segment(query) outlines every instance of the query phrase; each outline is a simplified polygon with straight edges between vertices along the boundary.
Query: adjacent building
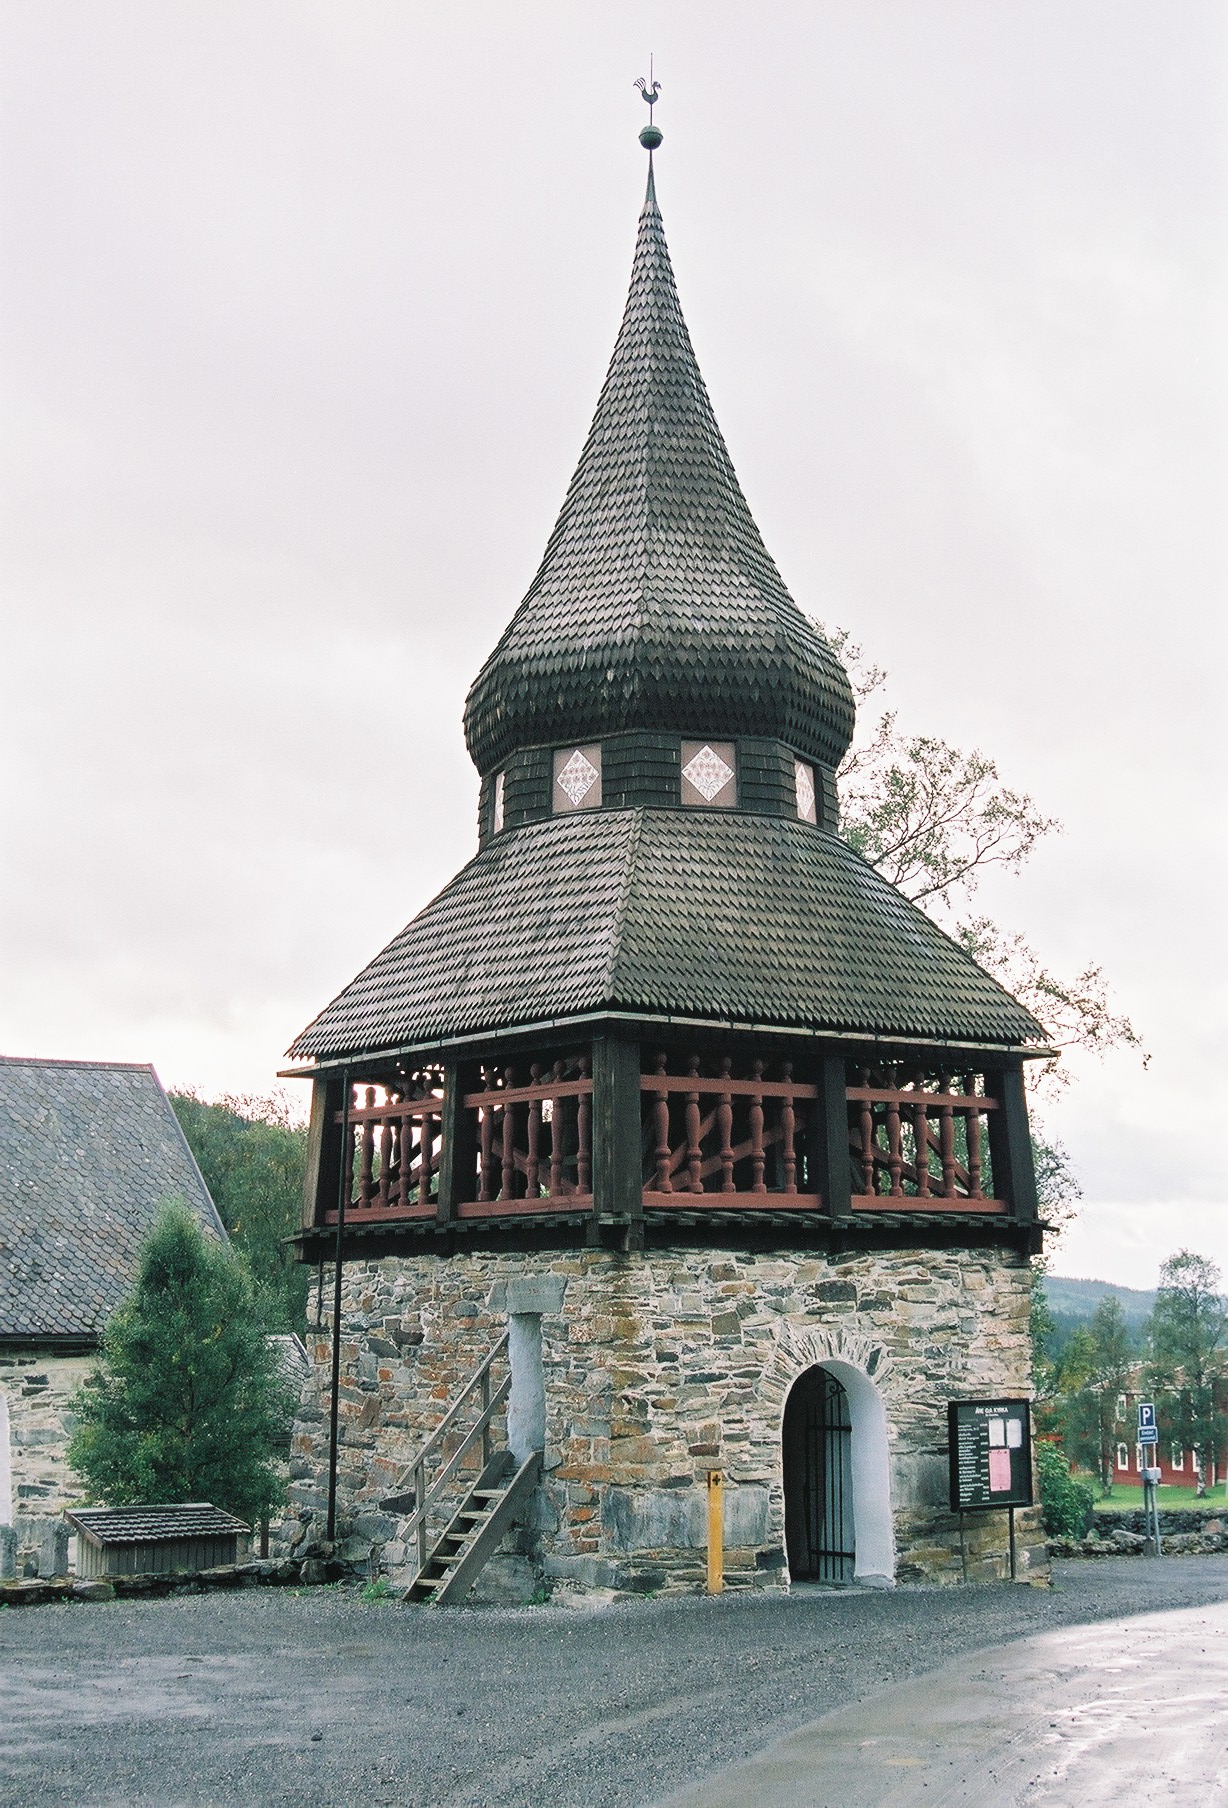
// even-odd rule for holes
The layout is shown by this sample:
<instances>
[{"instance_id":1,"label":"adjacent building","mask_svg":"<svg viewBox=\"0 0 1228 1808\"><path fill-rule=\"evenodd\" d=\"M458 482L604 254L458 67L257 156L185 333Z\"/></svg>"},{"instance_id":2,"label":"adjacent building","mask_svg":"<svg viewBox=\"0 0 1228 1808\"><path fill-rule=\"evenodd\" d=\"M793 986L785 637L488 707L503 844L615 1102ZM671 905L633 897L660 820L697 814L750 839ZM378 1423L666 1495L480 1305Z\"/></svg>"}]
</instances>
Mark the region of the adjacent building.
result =
<instances>
[{"instance_id":1,"label":"adjacent building","mask_svg":"<svg viewBox=\"0 0 1228 1808\"><path fill-rule=\"evenodd\" d=\"M165 1201L184 1202L211 1234L224 1239L225 1232L177 1119L152 1065L0 1057L0 1526L15 1526L18 1562L33 1562L79 1492L64 1456L72 1429L70 1400L92 1366L104 1322L129 1293L136 1279L139 1247Z\"/></svg>"}]
</instances>

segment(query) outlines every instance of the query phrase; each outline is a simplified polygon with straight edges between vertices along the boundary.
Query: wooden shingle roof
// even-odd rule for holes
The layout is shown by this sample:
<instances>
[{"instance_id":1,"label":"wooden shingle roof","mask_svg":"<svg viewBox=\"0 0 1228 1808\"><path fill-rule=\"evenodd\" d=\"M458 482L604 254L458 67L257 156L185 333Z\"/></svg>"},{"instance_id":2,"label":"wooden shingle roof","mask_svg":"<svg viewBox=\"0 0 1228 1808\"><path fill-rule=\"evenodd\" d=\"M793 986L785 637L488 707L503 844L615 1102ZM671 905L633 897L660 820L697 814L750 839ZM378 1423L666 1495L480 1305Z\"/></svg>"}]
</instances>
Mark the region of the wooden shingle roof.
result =
<instances>
[{"instance_id":1,"label":"wooden shingle roof","mask_svg":"<svg viewBox=\"0 0 1228 1808\"><path fill-rule=\"evenodd\" d=\"M91 1338L130 1291L136 1276L138 1248L165 1200L180 1199L212 1234L224 1239L226 1234L172 1108L151 1065L0 1058L0 1337Z\"/></svg>"},{"instance_id":2,"label":"wooden shingle roof","mask_svg":"<svg viewBox=\"0 0 1228 1808\"><path fill-rule=\"evenodd\" d=\"M230 1513L207 1502L73 1510L65 1517L94 1543L101 1546L131 1543L141 1544L210 1537L224 1537L250 1533L251 1526Z\"/></svg>"},{"instance_id":3,"label":"wooden shingle roof","mask_svg":"<svg viewBox=\"0 0 1228 1808\"><path fill-rule=\"evenodd\" d=\"M495 770L518 746L591 742L624 730L665 727L706 737L767 736L835 768L852 738L855 703L839 659L791 598L751 516L710 403L684 321L650 175L623 321L589 435L546 552L528 593L470 690L464 723L470 752L481 773Z\"/></svg>"},{"instance_id":4,"label":"wooden shingle roof","mask_svg":"<svg viewBox=\"0 0 1228 1808\"><path fill-rule=\"evenodd\" d=\"M933 923L838 837L803 823L736 812L669 810L599 810L552 818L496 837L319 1015L291 1046L292 1056L324 1059L594 1012L662 1014L899 1039L1014 1046L1040 1040L1044 1033L1031 1015Z\"/></svg>"}]
</instances>

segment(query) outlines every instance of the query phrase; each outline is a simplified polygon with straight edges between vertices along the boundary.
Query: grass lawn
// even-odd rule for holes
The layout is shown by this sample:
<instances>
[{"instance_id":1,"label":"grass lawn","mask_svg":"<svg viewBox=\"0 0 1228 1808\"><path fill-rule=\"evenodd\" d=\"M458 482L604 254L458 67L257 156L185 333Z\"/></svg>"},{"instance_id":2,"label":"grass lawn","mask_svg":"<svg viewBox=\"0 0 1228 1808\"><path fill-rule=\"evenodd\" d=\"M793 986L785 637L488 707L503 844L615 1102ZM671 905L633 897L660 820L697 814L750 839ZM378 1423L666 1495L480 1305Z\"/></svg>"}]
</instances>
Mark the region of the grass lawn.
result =
<instances>
[{"instance_id":1,"label":"grass lawn","mask_svg":"<svg viewBox=\"0 0 1228 1808\"><path fill-rule=\"evenodd\" d=\"M1155 1491L1159 1508L1169 1508L1224 1513L1227 1503L1224 1483L1209 1490L1203 1500L1198 1499L1193 1486L1187 1487L1160 1484ZM1096 1507L1101 1510L1133 1510L1144 1506L1142 1485L1123 1485L1115 1483L1111 1498L1097 1494Z\"/></svg>"}]
</instances>

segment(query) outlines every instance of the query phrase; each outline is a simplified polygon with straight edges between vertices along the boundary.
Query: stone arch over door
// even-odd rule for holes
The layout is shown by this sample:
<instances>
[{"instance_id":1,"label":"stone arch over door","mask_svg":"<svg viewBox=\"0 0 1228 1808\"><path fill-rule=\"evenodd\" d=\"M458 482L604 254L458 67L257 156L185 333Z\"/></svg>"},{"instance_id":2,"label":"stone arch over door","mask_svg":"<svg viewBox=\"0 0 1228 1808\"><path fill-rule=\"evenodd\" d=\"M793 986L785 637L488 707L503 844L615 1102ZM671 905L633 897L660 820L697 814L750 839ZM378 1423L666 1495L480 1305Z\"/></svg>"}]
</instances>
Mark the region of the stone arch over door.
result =
<instances>
[{"instance_id":1,"label":"stone arch over door","mask_svg":"<svg viewBox=\"0 0 1228 1808\"><path fill-rule=\"evenodd\" d=\"M882 1346L856 1334L837 1329L829 1330L786 1323L781 1329L776 1350L764 1376L764 1392L777 1405L779 1436L783 1439L784 1409L788 1394L802 1373L813 1367L823 1367L840 1382L846 1392L851 1429L851 1479L855 1550L855 1580L867 1586L894 1586L894 1540L886 1405L879 1384L890 1371L890 1358Z\"/></svg>"}]
</instances>

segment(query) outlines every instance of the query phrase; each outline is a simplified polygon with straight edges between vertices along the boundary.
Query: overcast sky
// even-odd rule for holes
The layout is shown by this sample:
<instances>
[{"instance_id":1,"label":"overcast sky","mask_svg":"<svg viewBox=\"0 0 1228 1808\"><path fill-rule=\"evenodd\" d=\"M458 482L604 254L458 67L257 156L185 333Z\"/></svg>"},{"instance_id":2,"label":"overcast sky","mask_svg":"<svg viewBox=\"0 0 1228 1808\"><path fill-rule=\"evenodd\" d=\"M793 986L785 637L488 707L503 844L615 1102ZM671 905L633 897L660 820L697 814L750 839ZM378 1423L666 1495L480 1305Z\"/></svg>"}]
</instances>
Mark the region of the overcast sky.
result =
<instances>
[{"instance_id":1,"label":"overcast sky","mask_svg":"<svg viewBox=\"0 0 1228 1808\"><path fill-rule=\"evenodd\" d=\"M1222 1256L1225 1216L1224 311L1225 307L1225 7L1146 0L857 4L319 4L2 0L3 272L3 954L0 1047L6 1053L153 1060L166 1083L267 1091L291 1036L473 853L477 786L460 734L464 691L531 579L582 442L620 318L645 173L637 77L653 50L662 87L658 191L692 339L752 509L796 599L886 665L903 726L981 748L1066 827L1020 878L987 885L980 901L1064 972L1100 961L1153 1054L1086 1062L1048 1121L1079 1169L1086 1203L1055 1267L1142 1287L1179 1242Z\"/></svg>"}]
</instances>

